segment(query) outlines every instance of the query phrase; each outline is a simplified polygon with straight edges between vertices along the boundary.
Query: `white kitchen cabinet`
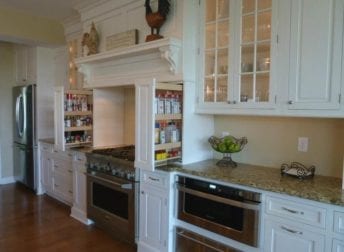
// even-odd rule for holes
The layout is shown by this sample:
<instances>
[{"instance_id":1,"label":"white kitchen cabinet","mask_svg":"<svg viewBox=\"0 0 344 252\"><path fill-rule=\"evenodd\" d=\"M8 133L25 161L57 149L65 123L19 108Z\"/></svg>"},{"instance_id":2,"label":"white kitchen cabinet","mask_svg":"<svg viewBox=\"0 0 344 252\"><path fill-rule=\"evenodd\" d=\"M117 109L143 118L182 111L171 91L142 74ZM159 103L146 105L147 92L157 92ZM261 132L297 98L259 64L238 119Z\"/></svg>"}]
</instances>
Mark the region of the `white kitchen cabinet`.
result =
<instances>
[{"instance_id":1,"label":"white kitchen cabinet","mask_svg":"<svg viewBox=\"0 0 344 252\"><path fill-rule=\"evenodd\" d=\"M69 151L61 151L54 148L52 156L52 194L51 196L55 197L72 206L73 196L73 182L72 177L73 173L72 161L73 154Z\"/></svg>"},{"instance_id":2,"label":"white kitchen cabinet","mask_svg":"<svg viewBox=\"0 0 344 252\"><path fill-rule=\"evenodd\" d=\"M343 10L344 3L340 0L317 1L309 0L291 0L291 13L290 17L291 23L290 38L289 86L288 109L309 109L313 110L330 109L340 109L340 99L342 78L341 71L342 73L343 27Z\"/></svg>"},{"instance_id":3,"label":"white kitchen cabinet","mask_svg":"<svg viewBox=\"0 0 344 252\"><path fill-rule=\"evenodd\" d=\"M170 223L169 218L169 182L168 175L163 175L158 173L143 171L141 175L140 192L139 222L139 233L138 250L139 252L168 251L169 245L169 227Z\"/></svg>"},{"instance_id":4,"label":"white kitchen cabinet","mask_svg":"<svg viewBox=\"0 0 344 252\"><path fill-rule=\"evenodd\" d=\"M39 143L40 159L40 169L41 179L40 184L41 182L41 187L44 189L43 192L52 192L52 160L51 162L52 148L53 146L50 144L46 144L41 142Z\"/></svg>"},{"instance_id":5,"label":"white kitchen cabinet","mask_svg":"<svg viewBox=\"0 0 344 252\"><path fill-rule=\"evenodd\" d=\"M308 230L299 225L294 225L298 222L286 222L282 219L278 220L272 220L268 219L265 223L265 230L264 251L275 252L291 252L289 251L298 252L323 252L325 247L325 236Z\"/></svg>"},{"instance_id":6,"label":"white kitchen cabinet","mask_svg":"<svg viewBox=\"0 0 344 252\"><path fill-rule=\"evenodd\" d=\"M274 67L276 55L276 36L275 31L277 23L276 11L277 5L277 1L247 1L219 0L217 1L203 0L200 7L201 13L201 34L199 55L200 63L199 68L201 88L199 88L199 109L209 109L215 111L218 109L273 108L275 103L274 72Z\"/></svg>"},{"instance_id":7,"label":"white kitchen cabinet","mask_svg":"<svg viewBox=\"0 0 344 252\"><path fill-rule=\"evenodd\" d=\"M86 178L86 154L79 152L74 153L73 162L73 205L71 211L71 216L76 219L87 225L92 224L92 221L87 218L87 201Z\"/></svg>"},{"instance_id":8,"label":"white kitchen cabinet","mask_svg":"<svg viewBox=\"0 0 344 252\"><path fill-rule=\"evenodd\" d=\"M326 232L327 208L311 204L309 204L296 200L287 199L283 197L278 197L267 195L265 202L265 212L264 247L264 251L272 252L273 251L279 252L288 251L300 252L307 251L325 251Z\"/></svg>"},{"instance_id":9,"label":"white kitchen cabinet","mask_svg":"<svg viewBox=\"0 0 344 252\"><path fill-rule=\"evenodd\" d=\"M153 171L156 165L166 164L167 162L180 160L182 156L182 108L183 86L181 83L157 83L153 80L142 81L135 84L136 102L136 132L135 147L136 145L135 167L146 170Z\"/></svg>"},{"instance_id":10,"label":"white kitchen cabinet","mask_svg":"<svg viewBox=\"0 0 344 252\"><path fill-rule=\"evenodd\" d=\"M23 45L16 45L15 48L15 54L16 76L16 83L20 85L32 84L36 84L37 78L37 66L36 49L37 48Z\"/></svg>"},{"instance_id":11,"label":"white kitchen cabinet","mask_svg":"<svg viewBox=\"0 0 344 252\"><path fill-rule=\"evenodd\" d=\"M340 0L319 1L305 0L235 1L217 1L203 0L200 7L201 11L199 61L198 65L200 80L197 105L197 112L213 114L238 114L255 115L337 117L343 117L344 106L341 98L344 94L343 75L343 24L344 2Z\"/></svg>"},{"instance_id":12,"label":"white kitchen cabinet","mask_svg":"<svg viewBox=\"0 0 344 252\"><path fill-rule=\"evenodd\" d=\"M63 86L55 87L54 98L54 113L55 135L55 144L56 148L63 151L67 147L86 145L91 145L93 136L93 128L92 124L93 118L92 106L93 102L92 91L86 90L65 90Z\"/></svg>"},{"instance_id":13,"label":"white kitchen cabinet","mask_svg":"<svg viewBox=\"0 0 344 252\"><path fill-rule=\"evenodd\" d=\"M44 143L40 142L39 154L40 158L40 169L41 179L42 191L55 198L67 204L71 205L73 201L73 189L72 170L73 172L72 161L73 153L68 151L60 151L54 148L53 144Z\"/></svg>"}]
</instances>

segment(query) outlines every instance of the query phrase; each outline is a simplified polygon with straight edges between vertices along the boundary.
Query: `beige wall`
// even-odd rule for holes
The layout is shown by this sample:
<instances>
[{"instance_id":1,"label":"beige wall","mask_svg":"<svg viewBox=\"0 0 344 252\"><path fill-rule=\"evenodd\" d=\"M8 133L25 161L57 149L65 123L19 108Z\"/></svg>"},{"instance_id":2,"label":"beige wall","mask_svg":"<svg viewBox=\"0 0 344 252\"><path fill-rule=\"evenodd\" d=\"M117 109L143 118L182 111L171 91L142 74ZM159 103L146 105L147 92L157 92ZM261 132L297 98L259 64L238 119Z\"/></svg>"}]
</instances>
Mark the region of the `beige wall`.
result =
<instances>
[{"instance_id":1,"label":"beige wall","mask_svg":"<svg viewBox=\"0 0 344 252\"><path fill-rule=\"evenodd\" d=\"M13 129L12 114L12 88L15 84L14 71L14 49L11 43L0 42L0 106L0 116L1 120L0 127L0 178L8 177L13 176L13 159L12 157L13 153L12 148L13 136L12 127Z\"/></svg>"},{"instance_id":2,"label":"beige wall","mask_svg":"<svg viewBox=\"0 0 344 252\"><path fill-rule=\"evenodd\" d=\"M305 118L260 117L227 116L215 116L215 133L220 136L223 131L227 131L232 135L236 137L246 136L248 139L248 143L241 153L232 154L235 161L272 167L280 168L282 163L289 163L293 161L298 161L308 166L311 165L316 165L316 174L329 176L342 177L344 146L344 119L327 119ZM297 149L298 137L309 137L309 145L308 152L299 152Z\"/></svg>"},{"instance_id":3,"label":"beige wall","mask_svg":"<svg viewBox=\"0 0 344 252\"><path fill-rule=\"evenodd\" d=\"M59 23L50 19L32 16L15 10L9 9L0 8L0 40L20 43L38 45L60 45L65 43L63 26Z\"/></svg>"}]
</instances>

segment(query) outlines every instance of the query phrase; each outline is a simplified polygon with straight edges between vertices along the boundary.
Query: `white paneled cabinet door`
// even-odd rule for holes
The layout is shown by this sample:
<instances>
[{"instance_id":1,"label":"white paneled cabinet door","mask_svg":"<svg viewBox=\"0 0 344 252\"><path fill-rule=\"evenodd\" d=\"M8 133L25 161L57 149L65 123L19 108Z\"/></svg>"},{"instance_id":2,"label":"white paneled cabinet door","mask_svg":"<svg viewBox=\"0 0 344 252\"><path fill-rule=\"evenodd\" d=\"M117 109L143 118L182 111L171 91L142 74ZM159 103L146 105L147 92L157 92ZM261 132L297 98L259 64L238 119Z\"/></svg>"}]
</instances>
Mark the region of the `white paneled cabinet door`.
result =
<instances>
[{"instance_id":1,"label":"white paneled cabinet door","mask_svg":"<svg viewBox=\"0 0 344 252\"><path fill-rule=\"evenodd\" d=\"M50 152L42 150L41 150L40 154L40 158L41 178L44 192L45 191L51 192L52 188L52 176L51 172L52 162L50 156Z\"/></svg>"},{"instance_id":2,"label":"white paneled cabinet door","mask_svg":"<svg viewBox=\"0 0 344 252\"><path fill-rule=\"evenodd\" d=\"M159 251L167 251L167 244L166 237L167 235L165 231L166 230L165 226L168 222L167 209L167 198L165 192L156 188L145 186L141 186L140 195L139 226L140 228L139 233L140 241L138 247L138 252Z\"/></svg>"},{"instance_id":3,"label":"white paneled cabinet door","mask_svg":"<svg viewBox=\"0 0 344 252\"><path fill-rule=\"evenodd\" d=\"M270 220L265 221L265 230L264 251L269 252L320 252L324 251L325 239L323 235L315 233L309 231L299 227L292 224L288 224Z\"/></svg>"},{"instance_id":4,"label":"white paneled cabinet door","mask_svg":"<svg viewBox=\"0 0 344 252\"><path fill-rule=\"evenodd\" d=\"M63 151L65 150L64 139L64 110L64 90L62 86L60 87L56 87L54 93L54 122L55 144L55 148Z\"/></svg>"},{"instance_id":5,"label":"white paneled cabinet door","mask_svg":"<svg viewBox=\"0 0 344 252\"><path fill-rule=\"evenodd\" d=\"M289 94L288 109L339 109L340 103L341 68L343 29L343 6L344 4L342 0L291 0L290 60L289 87Z\"/></svg>"},{"instance_id":6,"label":"white paneled cabinet door","mask_svg":"<svg viewBox=\"0 0 344 252\"><path fill-rule=\"evenodd\" d=\"M156 83L155 79L150 79L152 80L138 81L135 85L135 94L136 98L135 103L135 116L136 126L135 135L136 133L135 142L135 167L146 170L154 171L154 134L153 136L154 128L154 112L153 108L155 93L155 87Z\"/></svg>"}]
</instances>

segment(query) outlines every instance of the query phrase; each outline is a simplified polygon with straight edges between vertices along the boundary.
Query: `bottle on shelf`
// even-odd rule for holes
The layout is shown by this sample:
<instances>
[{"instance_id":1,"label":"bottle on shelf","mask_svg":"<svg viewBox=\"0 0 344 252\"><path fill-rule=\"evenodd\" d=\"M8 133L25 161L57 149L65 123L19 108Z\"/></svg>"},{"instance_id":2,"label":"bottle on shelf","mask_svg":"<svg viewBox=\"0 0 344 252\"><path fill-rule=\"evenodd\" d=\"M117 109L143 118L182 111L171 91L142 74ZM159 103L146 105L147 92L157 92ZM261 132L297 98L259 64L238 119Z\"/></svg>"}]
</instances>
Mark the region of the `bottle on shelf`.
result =
<instances>
[{"instance_id":1,"label":"bottle on shelf","mask_svg":"<svg viewBox=\"0 0 344 252\"><path fill-rule=\"evenodd\" d=\"M155 144L159 144L160 142L160 125L157 121L155 124Z\"/></svg>"},{"instance_id":2,"label":"bottle on shelf","mask_svg":"<svg viewBox=\"0 0 344 252\"><path fill-rule=\"evenodd\" d=\"M159 141L160 139L159 143L161 144L165 144L166 142L166 134L165 123L161 122L160 125L160 137Z\"/></svg>"}]
</instances>

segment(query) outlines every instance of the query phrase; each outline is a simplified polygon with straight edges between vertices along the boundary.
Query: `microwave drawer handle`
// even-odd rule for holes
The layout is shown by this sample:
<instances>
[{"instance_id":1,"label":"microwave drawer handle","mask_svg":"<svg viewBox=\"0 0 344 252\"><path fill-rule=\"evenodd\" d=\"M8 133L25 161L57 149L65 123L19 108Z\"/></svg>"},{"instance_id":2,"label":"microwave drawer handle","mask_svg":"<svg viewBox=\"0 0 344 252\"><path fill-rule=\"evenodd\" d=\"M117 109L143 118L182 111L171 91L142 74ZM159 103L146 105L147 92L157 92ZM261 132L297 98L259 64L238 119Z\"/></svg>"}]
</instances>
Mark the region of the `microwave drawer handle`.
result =
<instances>
[{"instance_id":1,"label":"microwave drawer handle","mask_svg":"<svg viewBox=\"0 0 344 252\"><path fill-rule=\"evenodd\" d=\"M260 210L260 203L246 203L230 199L225 198L210 194L198 191L191 189L179 184L177 184L177 188L179 191L203 198L204 198L229 205L245 209L253 210L257 211Z\"/></svg>"},{"instance_id":2,"label":"microwave drawer handle","mask_svg":"<svg viewBox=\"0 0 344 252\"><path fill-rule=\"evenodd\" d=\"M132 184L130 183L122 184L109 180L99 177L92 175L88 173L87 172L87 176L88 176L101 181L112 184L113 185L119 187L123 189L130 190L132 190Z\"/></svg>"}]
</instances>

